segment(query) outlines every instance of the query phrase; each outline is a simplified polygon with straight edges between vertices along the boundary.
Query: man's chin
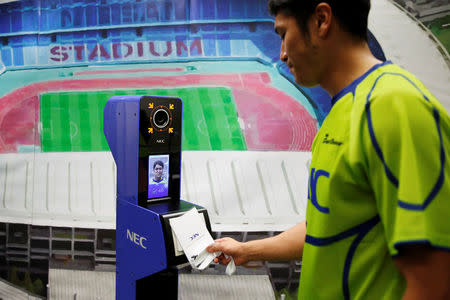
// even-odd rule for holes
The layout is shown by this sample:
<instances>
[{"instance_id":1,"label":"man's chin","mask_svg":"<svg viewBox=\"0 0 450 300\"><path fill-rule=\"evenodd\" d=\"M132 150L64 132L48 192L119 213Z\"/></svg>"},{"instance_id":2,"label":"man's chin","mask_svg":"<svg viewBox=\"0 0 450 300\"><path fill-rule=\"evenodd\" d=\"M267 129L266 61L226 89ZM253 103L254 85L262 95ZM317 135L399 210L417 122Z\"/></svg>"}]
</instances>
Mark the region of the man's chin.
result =
<instances>
[{"instance_id":1,"label":"man's chin","mask_svg":"<svg viewBox=\"0 0 450 300\"><path fill-rule=\"evenodd\" d=\"M312 88L317 86L320 84L313 82L311 82L300 79L296 76L294 78L296 83L303 87Z\"/></svg>"}]
</instances>

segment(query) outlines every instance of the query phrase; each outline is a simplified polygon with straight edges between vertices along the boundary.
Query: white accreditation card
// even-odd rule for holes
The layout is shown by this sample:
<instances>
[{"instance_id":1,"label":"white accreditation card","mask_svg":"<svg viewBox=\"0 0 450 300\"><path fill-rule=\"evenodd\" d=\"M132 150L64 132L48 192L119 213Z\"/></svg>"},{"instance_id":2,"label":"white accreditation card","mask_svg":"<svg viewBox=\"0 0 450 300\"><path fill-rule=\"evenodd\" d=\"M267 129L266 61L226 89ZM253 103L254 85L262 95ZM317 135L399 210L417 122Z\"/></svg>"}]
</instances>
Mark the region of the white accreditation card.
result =
<instances>
[{"instance_id":1,"label":"white accreditation card","mask_svg":"<svg viewBox=\"0 0 450 300\"><path fill-rule=\"evenodd\" d=\"M171 227L189 262L193 268L201 270L205 269L219 253L210 253L206 251L207 246L208 246L214 242L208 230L207 230L203 214L199 214L195 207L179 217L169 219Z\"/></svg>"}]
</instances>

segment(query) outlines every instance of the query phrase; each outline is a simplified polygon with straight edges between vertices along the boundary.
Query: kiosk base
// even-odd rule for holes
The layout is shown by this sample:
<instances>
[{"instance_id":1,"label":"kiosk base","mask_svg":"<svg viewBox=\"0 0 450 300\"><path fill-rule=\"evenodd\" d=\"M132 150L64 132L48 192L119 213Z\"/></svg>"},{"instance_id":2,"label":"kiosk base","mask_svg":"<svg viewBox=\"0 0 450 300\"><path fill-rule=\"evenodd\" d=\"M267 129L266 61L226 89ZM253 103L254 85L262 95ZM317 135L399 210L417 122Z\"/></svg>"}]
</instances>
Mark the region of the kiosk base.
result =
<instances>
[{"instance_id":1,"label":"kiosk base","mask_svg":"<svg viewBox=\"0 0 450 300\"><path fill-rule=\"evenodd\" d=\"M178 270L175 268L169 268L136 281L136 300L147 299L151 299L157 294L163 296L161 299L177 299L178 295Z\"/></svg>"}]
</instances>

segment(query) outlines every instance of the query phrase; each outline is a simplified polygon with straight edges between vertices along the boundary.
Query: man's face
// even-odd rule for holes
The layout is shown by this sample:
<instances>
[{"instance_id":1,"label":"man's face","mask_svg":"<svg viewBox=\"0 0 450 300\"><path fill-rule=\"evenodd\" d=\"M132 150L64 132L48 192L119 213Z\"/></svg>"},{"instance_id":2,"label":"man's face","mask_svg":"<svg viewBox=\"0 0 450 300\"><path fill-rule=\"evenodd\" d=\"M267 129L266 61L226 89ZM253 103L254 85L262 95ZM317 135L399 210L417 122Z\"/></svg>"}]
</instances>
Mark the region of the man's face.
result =
<instances>
[{"instance_id":1,"label":"man's face","mask_svg":"<svg viewBox=\"0 0 450 300\"><path fill-rule=\"evenodd\" d=\"M157 164L157 166L156 164L153 170L154 176L156 180L160 180L162 176L163 172L163 168L162 166Z\"/></svg>"},{"instance_id":2,"label":"man's face","mask_svg":"<svg viewBox=\"0 0 450 300\"><path fill-rule=\"evenodd\" d=\"M318 55L314 43L314 39L302 32L299 27L295 18L291 16L287 16L282 13L278 13L275 18L275 30L282 40L280 54L280 59L287 64L291 73L294 75L295 81L301 85L311 87L319 84L319 74L318 70L319 64Z\"/></svg>"}]
</instances>

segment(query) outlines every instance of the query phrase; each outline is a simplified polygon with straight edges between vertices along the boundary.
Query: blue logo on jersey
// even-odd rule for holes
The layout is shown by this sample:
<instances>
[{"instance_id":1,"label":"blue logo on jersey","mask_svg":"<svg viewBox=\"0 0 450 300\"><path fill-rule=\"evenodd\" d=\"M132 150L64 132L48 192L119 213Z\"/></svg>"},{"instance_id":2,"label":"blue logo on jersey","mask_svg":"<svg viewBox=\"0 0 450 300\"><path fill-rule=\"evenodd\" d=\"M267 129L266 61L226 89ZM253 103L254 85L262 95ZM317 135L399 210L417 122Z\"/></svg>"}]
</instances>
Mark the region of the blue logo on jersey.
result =
<instances>
[{"instance_id":1,"label":"blue logo on jersey","mask_svg":"<svg viewBox=\"0 0 450 300\"><path fill-rule=\"evenodd\" d=\"M309 183L309 188L308 199L310 199L312 204L321 212L324 213L329 213L329 208L320 205L317 200L317 183L318 179L322 176L329 178L329 173L323 170L315 170L315 168L312 168L311 171Z\"/></svg>"}]
</instances>

